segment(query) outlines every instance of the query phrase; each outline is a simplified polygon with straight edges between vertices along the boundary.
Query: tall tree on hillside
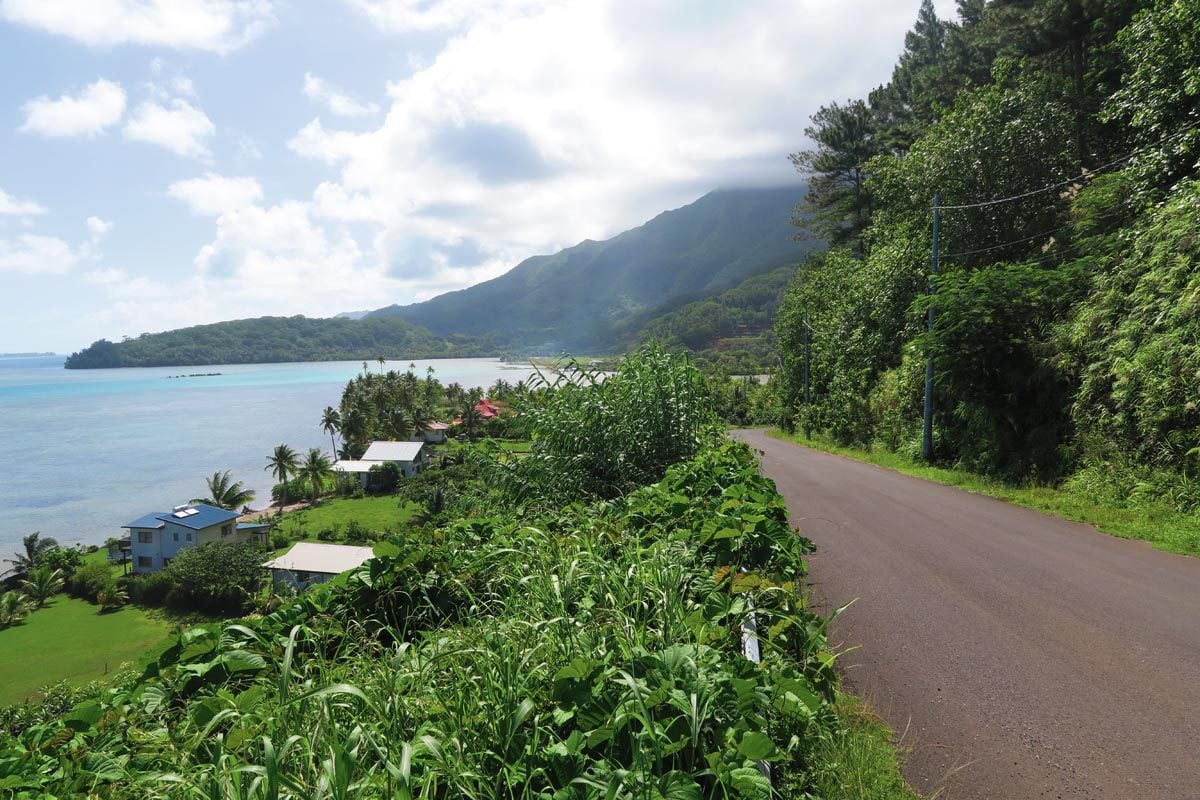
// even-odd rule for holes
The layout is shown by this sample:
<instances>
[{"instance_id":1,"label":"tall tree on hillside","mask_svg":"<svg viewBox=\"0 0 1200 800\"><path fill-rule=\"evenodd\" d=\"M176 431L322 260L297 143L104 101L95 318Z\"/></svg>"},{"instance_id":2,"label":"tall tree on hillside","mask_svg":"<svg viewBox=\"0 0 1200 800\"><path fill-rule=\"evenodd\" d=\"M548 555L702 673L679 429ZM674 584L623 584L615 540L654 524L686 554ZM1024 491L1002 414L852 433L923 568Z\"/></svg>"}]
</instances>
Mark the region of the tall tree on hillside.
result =
<instances>
[{"instance_id":1,"label":"tall tree on hillside","mask_svg":"<svg viewBox=\"0 0 1200 800\"><path fill-rule=\"evenodd\" d=\"M473 438L475 431L481 420L480 412L475 408L475 402L469 398L464 403L461 413L461 425L465 430L469 437Z\"/></svg>"},{"instance_id":2,"label":"tall tree on hillside","mask_svg":"<svg viewBox=\"0 0 1200 800\"><path fill-rule=\"evenodd\" d=\"M263 469L272 473L276 478L281 486L279 515L281 515L286 504L287 482L290 476L295 476L299 467L299 460L295 451L286 444L281 444L276 446L272 454L267 459L267 466Z\"/></svg>"},{"instance_id":3,"label":"tall tree on hillside","mask_svg":"<svg viewBox=\"0 0 1200 800\"><path fill-rule=\"evenodd\" d=\"M369 417L360 404L352 404L342 412L342 426L343 448L348 458L354 458L361 454L366 448L367 441L371 438L373 429Z\"/></svg>"},{"instance_id":4,"label":"tall tree on hillside","mask_svg":"<svg viewBox=\"0 0 1200 800\"><path fill-rule=\"evenodd\" d=\"M312 504L315 505L327 481L334 476L334 471L329 458L317 448L311 448L308 452L306 459L299 469L298 475L308 483L310 489Z\"/></svg>"},{"instance_id":5,"label":"tall tree on hillside","mask_svg":"<svg viewBox=\"0 0 1200 800\"><path fill-rule=\"evenodd\" d=\"M793 223L834 246L850 245L861 251L862 235L870 220L873 201L867 183L866 162L881 151L871 109L860 99L841 105L835 103L822 107L812 118L812 124L804 132L817 145L814 149L793 154L789 157L797 170L809 175L807 198L796 209Z\"/></svg>"},{"instance_id":6,"label":"tall tree on hillside","mask_svg":"<svg viewBox=\"0 0 1200 800\"><path fill-rule=\"evenodd\" d=\"M403 441L412 433L413 429L412 419L400 408L392 408L385 413L381 422L383 436L392 441Z\"/></svg>"},{"instance_id":7,"label":"tall tree on hillside","mask_svg":"<svg viewBox=\"0 0 1200 800\"><path fill-rule=\"evenodd\" d=\"M924 127L936 121L939 107L950 104L956 87L947 83L944 67L946 40L946 26L937 16L931 0L922 0L914 27L906 34L904 48L887 90L872 97L877 113L888 120L888 124L882 127L881 137L892 152L905 153Z\"/></svg>"},{"instance_id":8,"label":"tall tree on hillside","mask_svg":"<svg viewBox=\"0 0 1200 800\"><path fill-rule=\"evenodd\" d=\"M209 496L204 498L193 498L190 502L201 503L232 511L242 508L254 500L256 494L254 490L246 488L241 481L232 481L230 469L223 472L214 472L212 476L206 480Z\"/></svg>"},{"instance_id":9,"label":"tall tree on hillside","mask_svg":"<svg viewBox=\"0 0 1200 800\"><path fill-rule=\"evenodd\" d=\"M331 447L335 457L337 452L335 433L339 432L341 424L341 418L338 410L328 405L322 412L321 426L324 432L328 433L331 437Z\"/></svg>"}]
</instances>

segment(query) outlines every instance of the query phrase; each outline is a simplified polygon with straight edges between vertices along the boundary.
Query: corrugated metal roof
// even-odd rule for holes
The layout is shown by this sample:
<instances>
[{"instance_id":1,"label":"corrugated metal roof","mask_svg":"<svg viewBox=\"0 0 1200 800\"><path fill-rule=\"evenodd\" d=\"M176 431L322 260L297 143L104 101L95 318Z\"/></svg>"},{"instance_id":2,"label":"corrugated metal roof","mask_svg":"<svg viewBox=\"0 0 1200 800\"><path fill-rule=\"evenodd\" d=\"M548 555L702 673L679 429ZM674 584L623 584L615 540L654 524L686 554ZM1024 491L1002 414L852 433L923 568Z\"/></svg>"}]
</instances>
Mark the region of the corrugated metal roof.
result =
<instances>
[{"instance_id":1,"label":"corrugated metal roof","mask_svg":"<svg viewBox=\"0 0 1200 800\"><path fill-rule=\"evenodd\" d=\"M366 547L304 542L296 544L284 555L267 562L263 566L269 569L337 574L357 567L374 557L372 548Z\"/></svg>"},{"instance_id":2,"label":"corrugated metal roof","mask_svg":"<svg viewBox=\"0 0 1200 800\"><path fill-rule=\"evenodd\" d=\"M375 441L369 447L362 457L362 461L383 462L381 461L411 462L417 460L423 446L423 442L409 442Z\"/></svg>"},{"instance_id":3,"label":"corrugated metal roof","mask_svg":"<svg viewBox=\"0 0 1200 800\"><path fill-rule=\"evenodd\" d=\"M189 529L198 530L229 522L238 518L238 513L203 504L189 504L186 508L188 512L153 512L123 526L123 528L162 528L167 521Z\"/></svg>"},{"instance_id":4,"label":"corrugated metal roof","mask_svg":"<svg viewBox=\"0 0 1200 800\"><path fill-rule=\"evenodd\" d=\"M165 516L169 516L169 512L152 512L120 527L124 528L156 529L164 527L164 523L160 517Z\"/></svg>"}]
</instances>

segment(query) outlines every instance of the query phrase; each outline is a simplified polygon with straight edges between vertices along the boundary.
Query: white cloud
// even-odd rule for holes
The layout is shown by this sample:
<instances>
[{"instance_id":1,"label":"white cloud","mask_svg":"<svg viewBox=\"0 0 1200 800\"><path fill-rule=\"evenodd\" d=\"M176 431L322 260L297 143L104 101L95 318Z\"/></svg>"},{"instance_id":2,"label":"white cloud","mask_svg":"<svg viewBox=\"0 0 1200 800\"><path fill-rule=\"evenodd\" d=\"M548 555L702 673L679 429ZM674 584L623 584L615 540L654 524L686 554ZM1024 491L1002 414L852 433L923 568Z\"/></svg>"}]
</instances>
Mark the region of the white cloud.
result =
<instances>
[{"instance_id":1,"label":"white cloud","mask_svg":"<svg viewBox=\"0 0 1200 800\"><path fill-rule=\"evenodd\" d=\"M98 241L104 237L113 228L113 223L98 217L92 216L87 218L86 224L94 242Z\"/></svg>"},{"instance_id":2,"label":"white cloud","mask_svg":"<svg viewBox=\"0 0 1200 800\"><path fill-rule=\"evenodd\" d=\"M380 123L367 131L347 130L318 117L293 135L288 148L338 170L314 191L312 213L324 219L375 225L372 257L410 285L445 290L498 274L531 254L549 252L585 238L605 238L721 186L799 181L786 156L804 146L801 133L820 104L864 95L889 75L917 8L891 0L833 3L822 0L774 0L696 5L689 0L556 0L541 2L384 0L344 0L385 31L444 31L447 43L434 58L387 87L390 105ZM855 30L855 59L849 65L826 31Z\"/></svg>"},{"instance_id":3,"label":"white cloud","mask_svg":"<svg viewBox=\"0 0 1200 800\"><path fill-rule=\"evenodd\" d=\"M169 195L188 204L194 213L215 216L252 205L261 200L263 196L263 190L257 179L250 177L226 177L209 172L199 178L178 181L170 185L166 191Z\"/></svg>"},{"instance_id":4,"label":"white cloud","mask_svg":"<svg viewBox=\"0 0 1200 800\"><path fill-rule=\"evenodd\" d=\"M205 141L215 133L215 126L204 112L182 99L171 100L169 107L152 102L141 103L125 126L124 131L126 138L158 145L184 157L207 158L210 154Z\"/></svg>"},{"instance_id":5,"label":"white cloud","mask_svg":"<svg viewBox=\"0 0 1200 800\"><path fill-rule=\"evenodd\" d=\"M217 52L226 52L241 46L258 35L273 22L273 2L269 0L4 0L0 5L0 18L54 34L68 37L93 46L109 46L131 44Z\"/></svg>"},{"instance_id":6,"label":"white cloud","mask_svg":"<svg viewBox=\"0 0 1200 800\"><path fill-rule=\"evenodd\" d=\"M61 274L70 270L80 259L79 254L65 241L59 238L30 234L22 234L10 240L0 238L0 272L12 272L28 274Z\"/></svg>"},{"instance_id":7,"label":"white cloud","mask_svg":"<svg viewBox=\"0 0 1200 800\"><path fill-rule=\"evenodd\" d=\"M29 200L21 200L0 189L0 216L5 215L25 216L45 214L47 209L33 201Z\"/></svg>"},{"instance_id":8,"label":"white cloud","mask_svg":"<svg viewBox=\"0 0 1200 800\"><path fill-rule=\"evenodd\" d=\"M91 284L108 286L120 284L126 282L129 276L124 270L117 268L103 268L84 273L81 277L84 282Z\"/></svg>"},{"instance_id":9,"label":"white cloud","mask_svg":"<svg viewBox=\"0 0 1200 800\"><path fill-rule=\"evenodd\" d=\"M380 107L374 102L363 103L345 94L335 87L310 73L305 73L303 91L306 97L325 103L332 113L336 115L349 117L374 115L379 113Z\"/></svg>"},{"instance_id":10,"label":"white cloud","mask_svg":"<svg viewBox=\"0 0 1200 800\"><path fill-rule=\"evenodd\" d=\"M52 137L94 137L120 120L124 112L126 104L126 94L120 84L102 78L87 87L78 96L62 95L56 100L43 96L26 102L21 109L26 118L19 131Z\"/></svg>"},{"instance_id":11,"label":"white cloud","mask_svg":"<svg viewBox=\"0 0 1200 800\"><path fill-rule=\"evenodd\" d=\"M455 28L469 21L475 24L486 24L492 21L530 13L557 1L537 0L441 0L437 3L426 0L344 0L348 5L363 14L380 29L398 32L422 31Z\"/></svg>"}]
</instances>

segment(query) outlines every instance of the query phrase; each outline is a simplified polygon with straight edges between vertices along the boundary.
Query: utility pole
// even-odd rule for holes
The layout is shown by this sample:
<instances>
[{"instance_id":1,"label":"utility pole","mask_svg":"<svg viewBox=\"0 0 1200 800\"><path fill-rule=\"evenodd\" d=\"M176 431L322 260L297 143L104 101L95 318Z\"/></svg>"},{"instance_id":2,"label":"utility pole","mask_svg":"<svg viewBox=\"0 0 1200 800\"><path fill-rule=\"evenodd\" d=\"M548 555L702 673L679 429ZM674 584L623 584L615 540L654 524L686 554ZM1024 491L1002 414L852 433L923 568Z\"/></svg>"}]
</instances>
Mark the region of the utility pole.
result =
<instances>
[{"instance_id":1,"label":"utility pole","mask_svg":"<svg viewBox=\"0 0 1200 800\"><path fill-rule=\"evenodd\" d=\"M927 355L925 386L922 450L922 459L927 462L931 460L932 448L933 379L934 371L932 349ZM933 229L931 263L931 275L929 289L931 297L936 291L936 277L938 273L939 257L940 195L935 195L933 201ZM935 310L931 301L928 310L928 331L932 333L935 320Z\"/></svg>"},{"instance_id":2,"label":"utility pole","mask_svg":"<svg viewBox=\"0 0 1200 800\"><path fill-rule=\"evenodd\" d=\"M805 416L805 435L806 439L811 439L811 429L809 425L810 381L811 347L810 348L811 336L811 329L806 315L804 319L804 392Z\"/></svg>"}]
</instances>

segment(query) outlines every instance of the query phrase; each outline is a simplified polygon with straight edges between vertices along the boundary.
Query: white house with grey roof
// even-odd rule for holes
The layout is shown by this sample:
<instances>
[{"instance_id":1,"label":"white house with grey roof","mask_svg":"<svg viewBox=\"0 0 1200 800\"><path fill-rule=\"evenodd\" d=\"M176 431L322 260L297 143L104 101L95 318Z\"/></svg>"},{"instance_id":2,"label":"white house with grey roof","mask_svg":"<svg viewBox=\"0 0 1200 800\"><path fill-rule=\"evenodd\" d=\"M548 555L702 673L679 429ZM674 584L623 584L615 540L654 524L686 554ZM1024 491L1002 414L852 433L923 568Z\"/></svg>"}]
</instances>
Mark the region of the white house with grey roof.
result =
<instances>
[{"instance_id":1,"label":"white house with grey roof","mask_svg":"<svg viewBox=\"0 0 1200 800\"><path fill-rule=\"evenodd\" d=\"M368 547L306 542L298 542L285 554L265 563L264 567L271 570L273 584L285 584L299 590L324 582L345 571L354 569L374 557L372 548Z\"/></svg>"},{"instance_id":2,"label":"white house with grey roof","mask_svg":"<svg viewBox=\"0 0 1200 800\"><path fill-rule=\"evenodd\" d=\"M338 460L334 466L336 471L357 476L361 483L366 487L371 467L391 462L397 465L405 477L411 477L429 467L428 452L424 442L373 441L360 460Z\"/></svg>"},{"instance_id":3,"label":"white house with grey roof","mask_svg":"<svg viewBox=\"0 0 1200 800\"><path fill-rule=\"evenodd\" d=\"M132 571L141 575L163 569L183 550L206 543L219 541L265 543L270 526L237 522L238 513L203 504L178 505L170 512L152 512L122 526L130 531Z\"/></svg>"}]
</instances>

